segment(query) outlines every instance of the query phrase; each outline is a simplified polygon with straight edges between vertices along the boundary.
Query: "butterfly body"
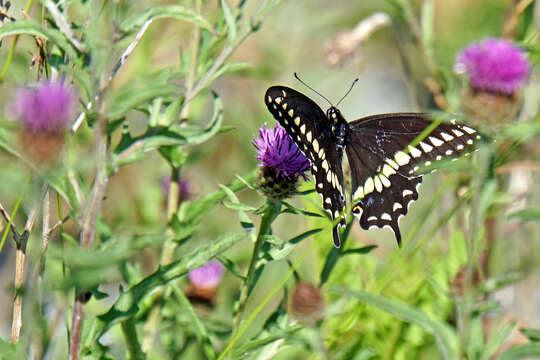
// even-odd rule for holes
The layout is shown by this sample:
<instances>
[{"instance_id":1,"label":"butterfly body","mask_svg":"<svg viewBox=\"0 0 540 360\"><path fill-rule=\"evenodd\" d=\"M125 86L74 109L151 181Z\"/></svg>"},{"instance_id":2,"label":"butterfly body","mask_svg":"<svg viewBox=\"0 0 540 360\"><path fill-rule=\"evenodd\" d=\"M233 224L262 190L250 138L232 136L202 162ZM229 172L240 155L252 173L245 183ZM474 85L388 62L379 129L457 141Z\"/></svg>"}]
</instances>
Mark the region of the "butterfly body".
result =
<instances>
[{"instance_id":1,"label":"butterfly body","mask_svg":"<svg viewBox=\"0 0 540 360\"><path fill-rule=\"evenodd\" d=\"M342 166L343 153L345 152L351 169L351 198L353 215L359 219L361 227L365 229L388 226L394 233L399 244L401 240L398 219L407 214L409 204L418 198L418 187L422 181L422 175L418 171L421 165L429 166L431 162L454 156L466 150L479 136L475 130L467 126L448 123L440 123L423 139L416 144L410 144L432 124L430 115L422 113L397 113L368 116L348 123L337 108L332 105L325 114L314 101L294 89L282 86L271 86L265 94L265 102L269 110L310 162L316 190L321 197L324 208L336 222L333 228L333 240L336 247L340 246L338 228L346 225L344 181Z\"/></svg>"}]
</instances>

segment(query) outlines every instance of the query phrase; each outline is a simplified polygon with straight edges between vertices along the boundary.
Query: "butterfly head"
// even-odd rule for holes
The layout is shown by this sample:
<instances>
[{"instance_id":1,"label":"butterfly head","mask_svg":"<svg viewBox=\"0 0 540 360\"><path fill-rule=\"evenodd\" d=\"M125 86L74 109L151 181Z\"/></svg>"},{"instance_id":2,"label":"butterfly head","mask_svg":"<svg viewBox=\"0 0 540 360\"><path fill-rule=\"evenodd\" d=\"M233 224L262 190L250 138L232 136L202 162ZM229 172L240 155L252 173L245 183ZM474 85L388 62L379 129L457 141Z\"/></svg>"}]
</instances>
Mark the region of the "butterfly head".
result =
<instances>
[{"instance_id":1,"label":"butterfly head","mask_svg":"<svg viewBox=\"0 0 540 360\"><path fill-rule=\"evenodd\" d=\"M343 117L342 116L339 110L334 106L333 106L328 109L326 114L328 119L334 123L334 124L338 124Z\"/></svg>"}]
</instances>

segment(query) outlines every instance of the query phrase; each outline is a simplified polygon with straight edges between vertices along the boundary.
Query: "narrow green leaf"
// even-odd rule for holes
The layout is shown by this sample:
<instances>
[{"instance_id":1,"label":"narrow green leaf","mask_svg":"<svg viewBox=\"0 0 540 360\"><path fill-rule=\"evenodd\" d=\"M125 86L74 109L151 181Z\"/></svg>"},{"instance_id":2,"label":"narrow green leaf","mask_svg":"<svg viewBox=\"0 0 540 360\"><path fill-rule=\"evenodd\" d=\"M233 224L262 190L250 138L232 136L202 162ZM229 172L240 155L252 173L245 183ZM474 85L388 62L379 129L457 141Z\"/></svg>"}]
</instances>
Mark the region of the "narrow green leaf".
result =
<instances>
[{"instance_id":1,"label":"narrow green leaf","mask_svg":"<svg viewBox=\"0 0 540 360\"><path fill-rule=\"evenodd\" d=\"M241 176L237 174L235 174L235 177L246 185L246 187L247 187L252 190L255 190L255 188L252 183L251 183L245 179Z\"/></svg>"},{"instance_id":2,"label":"narrow green leaf","mask_svg":"<svg viewBox=\"0 0 540 360\"><path fill-rule=\"evenodd\" d=\"M31 20L18 20L15 22L10 22L2 24L0 28L0 39L12 35L23 35L38 36L46 39L52 42L68 54L73 61L79 57L75 48L71 45L69 41L61 31L54 29L45 27Z\"/></svg>"},{"instance_id":3,"label":"narrow green leaf","mask_svg":"<svg viewBox=\"0 0 540 360\"><path fill-rule=\"evenodd\" d=\"M285 207L286 208L282 211L285 213L289 213L294 214L303 215L311 217L323 217L321 214L308 211L300 209L284 201L280 201Z\"/></svg>"},{"instance_id":4,"label":"narrow green leaf","mask_svg":"<svg viewBox=\"0 0 540 360\"><path fill-rule=\"evenodd\" d=\"M112 326L122 320L137 313L138 309L138 304L148 295L169 282L176 279L181 276L185 275L192 270L208 263L208 261L225 251L245 237L244 233L232 233L220 236L217 240L196 249L192 252L181 257L180 259L160 268L137 284L126 291L121 292L118 298L112 307L105 313L99 316L95 326L91 329L91 333L87 338L87 346L93 343Z\"/></svg>"},{"instance_id":5,"label":"narrow green leaf","mask_svg":"<svg viewBox=\"0 0 540 360\"><path fill-rule=\"evenodd\" d=\"M157 6L148 8L144 11L133 16L125 20L120 26L121 30L126 31L132 31L135 27L139 27L149 20L154 20L162 18L170 18L188 21L198 25L203 28L215 34L218 33L207 20L192 10L178 5L171 5L169 6Z\"/></svg>"},{"instance_id":6,"label":"narrow green leaf","mask_svg":"<svg viewBox=\"0 0 540 360\"><path fill-rule=\"evenodd\" d=\"M223 103L219 96L214 91L213 95L214 101L214 112L212 117L207 126L203 128L197 127L182 127L175 125L169 127L169 131L179 137L185 139L187 145L195 145L203 143L207 141L217 134L218 134L221 127L223 116Z\"/></svg>"},{"instance_id":7,"label":"narrow green leaf","mask_svg":"<svg viewBox=\"0 0 540 360\"><path fill-rule=\"evenodd\" d=\"M257 210L257 208L246 204L236 203L229 202L224 200L223 205L226 207L232 210L240 211L245 212L245 211L250 212Z\"/></svg>"},{"instance_id":8,"label":"narrow green leaf","mask_svg":"<svg viewBox=\"0 0 540 360\"><path fill-rule=\"evenodd\" d=\"M221 76L235 72L242 71L253 67L253 64L248 62L234 62L232 63L227 63L221 66L213 75L211 79L210 83L221 77Z\"/></svg>"},{"instance_id":9,"label":"narrow green leaf","mask_svg":"<svg viewBox=\"0 0 540 360\"><path fill-rule=\"evenodd\" d=\"M179 287L173 285L172 290L174 294L178 301L183 313L189 318L191 326L190 327L199 341L207 359L216 359L216 353L208 334L207 330L196 314L191 304L184 294L177 288Z\"/></svg>"},{"instance_id":10,"label":"narrow green leaf","mask_svg":"<svg viewBox=\"0 0 540 360\"><path fill-rule=\"evenodd\" d=\"M360 290L354 291L346 291L332 287L328 290L333 290L337 292L350 294L362 303L373 306L381 310L397 317L404 321L414 324L426 331L434 335L437 341L437 345L441 354L444 359L454 359L458 358L457 353L458 346L457 337L450 327L443 322L433 319L423 312L407 304L397 300L384 297L380 295L373 295Z\"/></svg>"},{"instance_id":11,"label":"narrow green leaf","mask_svg":"<svg viewBox=\"0 0 540 360\"><path fill-rule=\"evenodd\" d=\"M223 13L228 30L227 35L230 43L231 42L232 43L235 39L237 35L237 25L234 17L228 3L227 4L227 0L220 0L221 7L223 11Z\"/></svg>"},{"instance_id":12,"label":"narrow green leaf","mask_svg":"<svg viewBox=\"0 0 540 360\"><path fill-rule=\"evenodd\" d=\"M222 255L216 257L224 266L226 268L234 275L240 279L244 281L245 281L246 277L242 275L238 265L231 260Z\"/></svg>"},{"instance_id":13,"label":"narrow green leaf","mask_svg":"<svg viewBox=\"0 0 540 360\"><path fill-rule=\"evenodd\" d=\"M206 213L220 202L227 198L226 192L222 189L205 196L199 200L191 204L185 213L177 219L183 224L188 223L195 223ZM246 188L244 181L236 180L228 186L229 189L236 193ZM253 182L256 176L254 171L246 177L248 183Z\"/></svg>"},{"instance_id":14,"label":"narrow green leaf","mask_svg":"<svg viewBox=\"0 0 540 360\"><path fill-rule=\"evenodd\" d=\"M219 185L225 192L231 201L230 203L224 202L225 206L237 211L240 222L242 227L248 234L252 240L254 240L255 234L254 230L255 226L251 220L245 212L246 211L254 212L257 208L240 203L238 198L232 190L223 185Z\"/></svg>"},{"instance_id":15,"label":"narrow green leaf","mask_svg":"<svg viewBox=\"0 0 540 360\"><path fill-rule=\"evenodd\" d=\"M530 328L522 328L518 330L532 342L540 342L540 329Z\"/></svg>"},{"instance_id":16,"label":"narrow green leaf","mask_svg":"<svg viewBox=\"0 0 540 360\"><path fill-rule=\"evenodd\" d=\"M269 245L264 247L264 261L259 262L259 266L263 265L271 261L276 261L281 260L287 257L294 249L298 243L312 235L324 230L320 228L316 228L305 232L290 239L289 241L285 242L273 235L268 235L264 238L269 238L274 241L267 241Z\"/></svg>"},{"instance_id":17,"label":"narrow green leaf","mask_svg":"<svg viewBox=\"0 0 540 360\"><path fill-rule=\"evenodd\" d=\"M484 349L482 354L484 359L492 359L496 353L500 350L502 345L508 338L511 332L515 326L515 322L511 322L511 323L503 325L501 329L498 330L494 336L490 336L487 341Z\"/></svg>"},{"instance_id":18,"label":"narrow green leaf","mask_svg":"<svg viewBox=\"0 0 540 360\"><path fill-rule=\"evenodd\" d=\"M320 279L320 287L322 287L329 277L331 273L336 265L338 260L341 256L344 251L345 245L349 234L352 227L353 221L351 218L347 223L347 225L341 237L342 241L341 247L339 248L332 247L331 251L328 254L326 258L325 263L321 272Z\"/></svg>"},{"instance_id":19,"label":"narrow green leaf","mask_svg":"<svg viewBox=\"0 0 540 360\"><path fill-rule=\"evenodd\" d=\"M530 208L528 209L524 209L517 211L514 212L508 215L507 218L510 219L516 218L527 221L539 221L540 219L540 209Z\"/></svg>"},{"instance_id":20,"label":"narrow green leaf","mask_svg":"<svg viewBox=\"0 0 540 360\"><path fill-rule=\"evenodd\" d=\"M111 93L111 98L108 103L109 119L114 120L121 118L129 111L134 109L138 106L144 105L152 102L155 98L171 96L179 91L178 86L174 85L170 82L174 75L170 70L162 70L150 74L134 77L123 86Z\"/></svg>"},{"instance_id":21,"label":"narrow green leaf","mask_svg":"<svg viewBox=\"0 0 540 360\"><path fill-rule=\"evenodd\" d=\"M533 344L527 344L519 346L514 347L508 350L501 354L498 360L508 360L525 359L529 359L540 358L540 344L535 343Z\"/></svg>"},{"instance_id":22,"label":"narrow green leaf","mask_svg":"<svg viewBox=\"0 0 540 360\"><path fill-rule=\"evenodd\" d=\"M343 251L342 255L359 254L366 254L370 252L378 247L377 245L369 245L364 247L358 248L350 249Z\"/></svg>"},{"instance_id":23,"label":"narrow green leaf","mask_svg":"<svg viewBox=\"0 0 540 360\"><path fill-rule=\"evenodd\" d=\"M252 340L245 344L240 347L233 352L232 359L239 359L245 357L245 355L255 350L260 350L264 353L265 349L261 349L261 348L278 340L291 337L295 333L304 328L303 326L299 325L294 325L280 331L277 331L265 337L256 340Z\"/></svg>"},{"instance_id":24,"label":"narrow green leaf","mask_svg":"<svg viewBox=\"0 0 540 360\"><path fill-rule=\"evenodd\" d=\"M310 253L310 251L306 251L290 268L288 271L273 288L269 292L267 296L261 301L257 307L250 316L241 327L235 335L230 341L221 354L219 355L218 360L222 360L227 354L233 350L236 343L243 335L247 329L268 303L279 290L281 290L285 283L292 275L300 265Z\"/></svg>"}]
</instances>

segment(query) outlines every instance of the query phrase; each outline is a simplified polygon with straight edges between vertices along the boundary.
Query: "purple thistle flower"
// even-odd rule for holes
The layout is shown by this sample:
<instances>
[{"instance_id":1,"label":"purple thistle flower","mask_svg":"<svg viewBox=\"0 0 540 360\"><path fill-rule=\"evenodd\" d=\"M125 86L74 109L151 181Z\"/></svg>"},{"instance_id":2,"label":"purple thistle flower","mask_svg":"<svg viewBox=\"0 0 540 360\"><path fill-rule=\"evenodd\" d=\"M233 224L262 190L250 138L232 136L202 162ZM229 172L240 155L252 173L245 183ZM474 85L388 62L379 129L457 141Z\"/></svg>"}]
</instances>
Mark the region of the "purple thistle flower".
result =
<instances>
[{"instance_id":1,"label":"purple thistle flower","mask_svg":"<svg viewBox=\"0 0 540 360\"><path fill-rule=\"evenodd\" d=\"M472 43L459 53L455 64L455 68L458 73L467 73L470 83L473 88L493 92L499 92L511 94L524 85L531 71L531 67L527 59L523 50L504 39L489 38L479 43Z\"/></svg>"},{"instance_id":2,"label":"purple thistle flower","mask_svg":"<svg viewBox=\"0 0 540 360\"><path fill-rule=\"evenodd\" d=\"M224 269L223 265L219 261L213 260L205 265L191 271L188 276L191 283L195 286L199 288L212 288L216 287L219 283L222 277Z\"/></svg>"},{"instance_id":3,"label":"purple thistle flower","mask_svg":"<svg viewBox=\"0 0 540 360\"><path fill-rule=\"evenodd\" d=\"M72 91L62 84L53 82L43 82L32 88L24 88L19 90L13 104L14 115L20 120L24 130L30 132L36 133L47 132L60 132L67 126L73 115L75 101L75 97Z\"/></svg>"},{"instance_id":4,"label":"purple thistle flower","mask_svg":"<svg viewBox=\"0 0 540 360\"><path fill-rule=\"evenodd\" d=\"M274 169L277 175L283 178L288 178L300 175L307 181L307 177L305 173L311 167L309 162L283 128L277 123L274 129L270 128L266 129L266 124L262 125L259 132L259 137L255 138L252 143L257 150L258 155L256 159L262 162L257 165Z\"/></svg>"}]
</instances>

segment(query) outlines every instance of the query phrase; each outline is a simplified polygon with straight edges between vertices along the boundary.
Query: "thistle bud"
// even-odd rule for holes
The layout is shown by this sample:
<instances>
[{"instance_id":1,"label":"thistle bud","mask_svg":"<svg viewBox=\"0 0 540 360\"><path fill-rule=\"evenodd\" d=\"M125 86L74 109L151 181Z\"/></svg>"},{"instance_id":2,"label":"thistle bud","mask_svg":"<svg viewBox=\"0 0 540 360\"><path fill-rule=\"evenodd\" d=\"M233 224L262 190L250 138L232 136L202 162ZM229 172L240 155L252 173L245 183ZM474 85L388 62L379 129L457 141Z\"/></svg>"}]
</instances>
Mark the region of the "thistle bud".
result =
<instances>
[{"instance_id":1,"label":"thistle bud","mask_svg":"<svg viewBox=\"0 0 540 360\"><path fill-rule=\"evenodd\" d=\"M75 97L72 91L62 84L53 82L43 82L32 88L27 87L19 90L9 109L12 116L20 121L19 139L23 150L29 157L37 163L49 163L57 159L64 145L65 129L74 115Z\"/></svg>"},{"instance_id":2,"label":"thistle bud","mask_svg":"<svg viewBox=\"0 0 540 360\"><path fill-rule=\"evenodd\" d=\"M320 288L308 283L298 283L293 291L290 304L290 310L299 320L307 322L312 322L320 319L323 313L324 305L324 298Z\"/></svg>"},{"instance_id":3,"label":"thistle bud","mask_svg":"<svg viewBox=\"0 0 540 360\"><path fill-rule=\"evenodd\" d=\"M190 284L187 293L188 298L193 301L198 302L212 306L217 295L217 289L223 275L224 269L223 265L218 261L212 260L203 266L191 271L188 275Z\"/></svg>"}]
</instances>

